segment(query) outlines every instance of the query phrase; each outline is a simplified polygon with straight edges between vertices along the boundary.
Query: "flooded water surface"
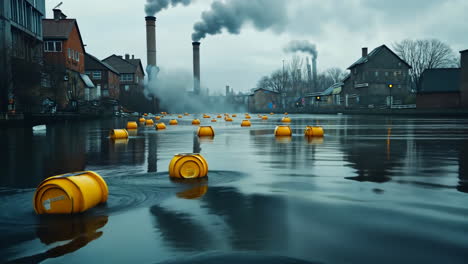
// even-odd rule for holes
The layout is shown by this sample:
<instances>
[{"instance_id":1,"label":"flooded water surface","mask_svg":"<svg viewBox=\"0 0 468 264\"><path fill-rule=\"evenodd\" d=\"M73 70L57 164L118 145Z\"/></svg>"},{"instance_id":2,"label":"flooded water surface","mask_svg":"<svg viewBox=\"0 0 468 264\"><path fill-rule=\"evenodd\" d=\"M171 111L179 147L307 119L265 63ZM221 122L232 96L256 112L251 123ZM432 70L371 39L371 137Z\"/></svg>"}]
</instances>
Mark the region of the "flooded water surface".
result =
<instances>
[{"instance_id":1,"label":"flooded water surface","mask_svg":"<svg viewBox=\"0 0 468 264\"><path fill-rule=\"evenodd\" d=\"M276 139L273 133L283 115L272 115L265 121L252 114L252 127L240 127L241 117L234 118L232 123L220 119L214 124L202 118L202 125L212 125L216 134L212 140L195 136L196 127L191 125L192 116L179 119L179 125L158 131L151 127L141 127L126 140L109 140L108 133L111 128L122 128L135 118L67 123L50 125L43 131L19 128L0 130L2 155L0 162L0 263L270 263L467 263L468 253L468 119L382 117L378 116L291 115L293 137ZM100 174L109 186L108 202L79 215L67 216L38 216L34 213L32 201L35 189L42 180L49 176L89 169ZM175 153L200 152L209 164L208 178L195 181L176 182L169 179L168 165ZM302 134L306 125L321 125L325 131L324 138L307 138ZM163 119L167 124L170 116Z\"/></svg>"}]
</instances>

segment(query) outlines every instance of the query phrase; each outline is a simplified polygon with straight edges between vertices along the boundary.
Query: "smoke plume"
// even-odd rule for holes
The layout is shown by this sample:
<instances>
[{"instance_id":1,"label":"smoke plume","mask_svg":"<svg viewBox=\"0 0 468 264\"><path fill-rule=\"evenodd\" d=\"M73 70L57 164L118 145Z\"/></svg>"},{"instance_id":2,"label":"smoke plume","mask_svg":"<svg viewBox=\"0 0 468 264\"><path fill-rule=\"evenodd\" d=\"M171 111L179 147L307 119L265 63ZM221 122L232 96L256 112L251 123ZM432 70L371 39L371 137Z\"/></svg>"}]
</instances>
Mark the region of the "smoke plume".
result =
<instances>
[{"instance_id":1,"label":"smoke plume","mask_svg":"<svg viewBox=\"0 0 468 264\"><path fill-rule=\"evenodd\" d=\"M145 11L147 16L153 16L160 11L169 7L169 5L173 6L173 7L179 4L186 6L190 4L192 0L147 0L147 2L145 5Z\"/></svg>"},{"instance_id":2,"label":"smoke plume","mask_svg":"<svg viewBox=\"0 0 468 264\"><path fill-rule=\"evenodd\" d=\"M255 28L261 31L272 29L277 32L282 32L287 22L287 9L286 0L227 0L223 2L218 1L211 3L211 9L202 13L201 21L194 24L194 32L192 35L192 41L199 41L209 35L213 35L220 34L224 28L231 34L239 34L243 26L248 22L252 23Z\"/></svg>"},{"instance_id":3,"label":"smoke plume","mask_svg":"<svg viewBox=\"0 0 468 264\"><path fill-rule=\"evenodd\" d=\"M307 53L312 55L314 59L317 59L318 53L316 47L316 45L309 42L310 41L302 40L295 40L290 42L284 47L284 51L287 52L302 52Z\"/></svg>"}]
</instances>

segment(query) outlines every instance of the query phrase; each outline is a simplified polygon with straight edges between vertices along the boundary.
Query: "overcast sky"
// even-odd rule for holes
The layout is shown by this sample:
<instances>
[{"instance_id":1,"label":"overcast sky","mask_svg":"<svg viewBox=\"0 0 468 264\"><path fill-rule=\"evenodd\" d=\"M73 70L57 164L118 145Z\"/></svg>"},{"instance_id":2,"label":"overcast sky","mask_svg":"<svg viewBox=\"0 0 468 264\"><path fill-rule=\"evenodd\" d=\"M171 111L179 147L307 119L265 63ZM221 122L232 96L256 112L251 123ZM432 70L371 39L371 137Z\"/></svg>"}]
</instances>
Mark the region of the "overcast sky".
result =
<instances>
[{"instance_id":1,"label":"overcast sky","mask_svg":"<svg viewBox=\"0 0 468 264\"><path fill-rule=\"evenodd\" d=\"M468 26L467 20L468 0L292 0L273 0L277 3L285 2L287 7L284 11L288 22L280 29L259 31L249 24L242 28L239 35L233 35L226 32L201 39L201 76L202 86L208 87L212 91L224 91L224 86L229 85L236 91L247 91L255 86L259 78L281 68L283 58L287 62L292 55L283 53L283 48L290 40L307 40L317 45L318 53L318 67L320 72L329 67L338 67L345 69L361 56L361 47L367 46L371 50L380 45L385 44L391 47L392 43L408 38L437 38L447 43L457 52L468 48ZM144 9L145 0L63 0L62 11L70 18L76 18L86 47L86 51L101 59L114 54L133 54L146 64L145 14ZM190 6L179 6L163 10L157 14L157 60L160 67L192 73L192 36L194 23L200 21L202 12L210 9L213 0L195 0ZM52 17L51 9L61 0L46 0L47 18Z\"/></svg>"}]
</instances>

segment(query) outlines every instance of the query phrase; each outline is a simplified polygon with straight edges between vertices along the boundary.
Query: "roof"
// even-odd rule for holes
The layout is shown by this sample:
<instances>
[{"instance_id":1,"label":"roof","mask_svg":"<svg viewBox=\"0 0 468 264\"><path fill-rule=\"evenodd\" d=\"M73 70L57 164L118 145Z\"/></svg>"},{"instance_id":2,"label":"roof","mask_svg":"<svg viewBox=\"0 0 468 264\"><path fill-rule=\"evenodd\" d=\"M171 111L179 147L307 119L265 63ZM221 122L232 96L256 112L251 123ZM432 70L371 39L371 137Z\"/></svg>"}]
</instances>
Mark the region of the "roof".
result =
<instances>
[{"instance_id":1,"label":"roof","mask_svg":"<svg viewBox=\"0 0 468 264\"><path fill-rule=\"evenodd\" d=\"M429 69L425 70L421 76L421 86L418 93L435 93L460 92L461 68L441 68L439 69Z\"/></svg>"},{"instance_id":2,"label":"roof","mask_svg":"<svg viewBox=\"0 0 468 264\"><path fill-rule=\"evenodd\" d=\"M59 39L68 40L69 36L72 31L74 26L76 26L80 40L83 49L84 51L84 45L78 25L76 19L62 19L58 20L52 19L42 19L43 31L43 40L52 39Z\"/></svg>"},{"instance_id":3,"label":"roof","mask_svg":"<svg viewBox=\"0 0 468 264\"><path fill-rule=\"evenodd\" d=\"M92 59L93 60L97 63L111 71L117 74L121 74L118 71L107 63L100 60L94 56L88 53L86 53L87 58L86 57L85 63L89 60L87 59Z\"/></svg>"},{"instance_id":4,"label":"roof","mask_svg":"<svg viewBox=\"0 0 468 264\"><path fill-rule=\"evenodd\" d=\"M129 59L127 60L120 56L114 54L102 60L102 62L106 63L121 73L136 73L139 66L141 69L144 76L145 74L140 59Z\"/></svg>"},{"instance_id":5,"label":"roof","mask_svg":"<svg viewBox=\"0 0 468 264\"><path fill-rule=\"evenodd\" d=\"M463 53L468 52L468 49L460 51L460 53Z\"/></svg>"},{"instance_id":6,"label":"roof","mask_svg":"<svg viewBox=\"0 0 468 264\"><path fill-rule=\"evenodd\" d=\"M349 65L348 69L351 69L356 66L362 64L367 63L370 59L378 54L383 50L386 49L389 51L402 62L408 66L410 68L412 67L405 61L401 58L389 48L385 45L380 45L382 46L377 47L366 56L359 59L350 66Z\"/></svg>"},{"instance_id":7,"label":"roof","mask_svg":"<svg viewBox=\"0 0 468 264\"><path fill-rule=\"evenodd\" d=\"M88 75L84 74L80 74L81 78L83 82L86 86L88 88L93 88L95 87L93 83L89 77Z\"/></svg>"},{"instance_id":8,"label":"roof","mask_svg":"<svg viewBox=\"0 0 468 264\"><path fill-rule=\"evenodd\" d=\"M262 90L266 92L269 92L279 94L279 92L268 89L262 88L256 88L258 89L254 89L253 92L254 93L258 91Z\"/></svg>"}]
</instances>

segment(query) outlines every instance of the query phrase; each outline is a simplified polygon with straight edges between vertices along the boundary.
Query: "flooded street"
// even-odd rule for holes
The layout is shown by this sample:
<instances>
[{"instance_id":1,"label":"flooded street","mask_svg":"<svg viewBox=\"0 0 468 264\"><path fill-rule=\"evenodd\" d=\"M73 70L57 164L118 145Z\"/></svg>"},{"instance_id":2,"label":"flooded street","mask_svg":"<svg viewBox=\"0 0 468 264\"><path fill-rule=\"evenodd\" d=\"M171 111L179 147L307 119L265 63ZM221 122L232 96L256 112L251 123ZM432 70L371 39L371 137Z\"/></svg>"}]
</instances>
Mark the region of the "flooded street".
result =
<instances>
[{"instance_id":1,"label":"flooded street","mask_svg":"<svg viewBox=\"0 0 468 264\"><path fill-rule=\"evenodd\" d=\"M273 132L282 115L272 115L265 121L252 114L252 127L241 127L242 113L230 123L218 118L217 124L201 117L202 125L212 125L216 133L215 139L200 139L195 135L196 127L191 125L192 116L181 118L178 126L168 126L167 130L157 131L152 127L142 127L127 140L111 141L107 135L112 128L124 128L127 122L137 118L79 122L49 125L45 131L16 128L0 130L2 153L0 191L0 263L176 263L206 256L217 256L222 259L224 254L289 257L316 263L466 263L468 256L468 119L327 115L291 115L294 136L290 138L275 139ZM109 188L108 202L79 215L38 217L34 212L32 202L35 187L47 176L82 170L94 170L105 179ZM200 152L209 164L208 179L186 182L173 182L168 177L168 165L175 153ZM304 138L303 132L306 125L321 125L325 131L325 138ZM170 116L162 120L167 124Z\"/></svg>"}]
</instances>

